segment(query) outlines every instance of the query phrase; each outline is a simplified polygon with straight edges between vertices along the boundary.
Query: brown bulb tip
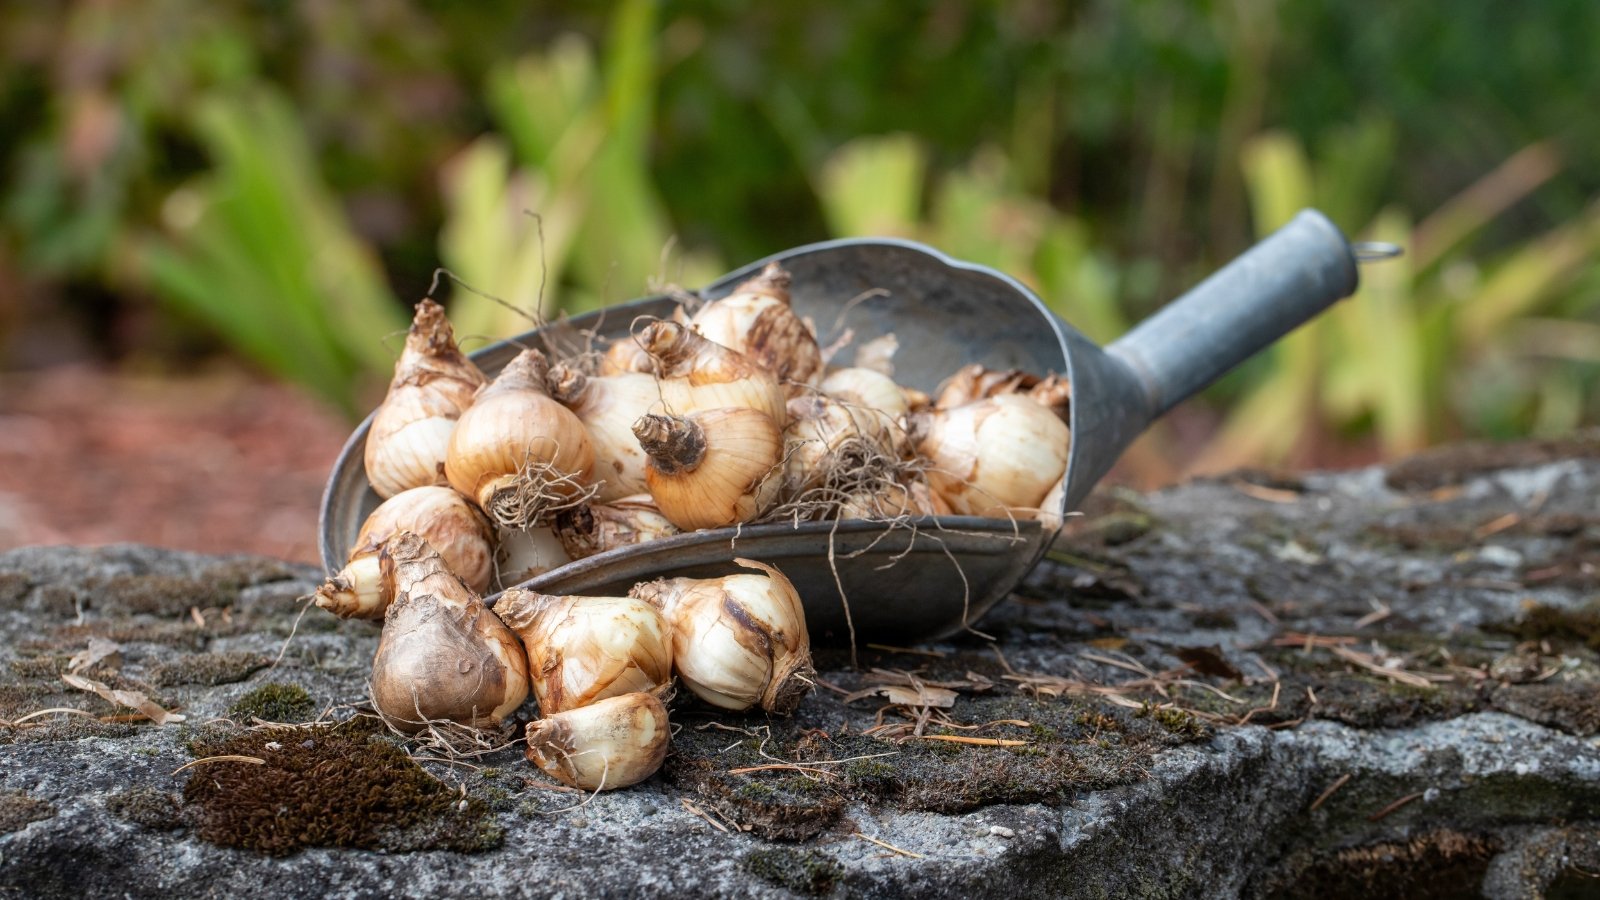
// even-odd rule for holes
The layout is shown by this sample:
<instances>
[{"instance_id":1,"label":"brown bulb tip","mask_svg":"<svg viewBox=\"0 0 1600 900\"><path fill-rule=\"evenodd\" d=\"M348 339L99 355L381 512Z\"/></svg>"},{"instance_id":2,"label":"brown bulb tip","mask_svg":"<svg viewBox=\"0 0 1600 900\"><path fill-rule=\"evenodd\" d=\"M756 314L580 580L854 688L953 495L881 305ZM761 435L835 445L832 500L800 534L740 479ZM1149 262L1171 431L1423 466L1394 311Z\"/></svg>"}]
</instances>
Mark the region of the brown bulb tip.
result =
<instances>
[{"instance_id":1,"label":"brown bulb tip","mask_svg":"<svg viewBox=\"0 0 1600 900\"><path fill-rule=\"evenodd\" d=\"M520 635L527 631L542 611L562 598L528 590L512 588L505 591L495 603L493 613L509 628Z\"/></svg>"},{"instance_id":2,"label":"brown bulb tip","mask_svg":"<svg viewBox=\"0 0 1600 900\"><path fill-rule=\"evenodd\" d=\"M653 357L666 367L672 367L693 354L698 343L699 335L683 325L676 322L665 320L659 320L649 324L639 336L639 342L646 353Z\"/></svg>"},{"instance_id":3,"label":"brown bulb tip","mask_svg":"<svg viewBox=\"0 0 1600 900\"><path fill-rule=\"evenodd\" d=\"M400 531L391 537L383 546L381 554L396 562L406 562L424 558L435 553L432 547L417 533L409 531Z\"/></svg>"},{"instance_id":4,"label":"brown bulb tip","mask_svg":"<svg viewBox=\"0 0 1600 900\"><path fill-rule=\"evenodd\" d=\"M536 349L525 349L510 361L489 386L489 390L514 389L518 390L531 389L548 394L548 389L546 383L549 372L549 363L544 354Z\"/></svg>"},{"instance_id":5,"label":"brown bulb tip","mask_svg":"<svg viewBox=\"0 0 1600 900\"><path fill-rule=\"evenodd\" d=\"M347 603L341 602L341 598L348 593L349 588L341 579L332 578L316 589L314 602L318 607L336 615L340 615L340 609Z\"/></svg>"},{"instance_id":6,"label":"brown bulb tip","mask_svg":"<svg viewBox=\"0 0 1600 900\"><path fill-rule=\"evenodd\" d=\"M762 708L769 712L780 715L790 715L814 687L815 670L811 667L808 655L799 660L795 666L785 673L774 673L774 681L769 686L761 703Z\"/></svg>"},{"instance_id":7,"label":"brown bulb tip","mask_svg":"<svg viewBox=\"0 0 1600 900\"><path fill-rule=\"evenodd\" d=\"M452 327L442 306L431 299L424 299L416 305L413 321L409 329L406 344L408 350L433 355L446 352L458 352L454 340Z\"/></svg>"},{"instance_id":8,"label":"brown bulb tip","mask_svg":"<svg viewBox=\"0 0 1600 900\"><path fill-rule=\"evenodd\" d=\"M570 406L576 404L587 390L589 383L589 377L572 366L562 363L550 368L546 380L550 395L556 400L564 405Z\"/></svg>"},{"instance_id":9,"label":"brown bulb tip","mask_svg":"<svg viewBox=\"0 0 1600 900\"><path fill-rule=\"evenodd\" d=\"M706 452L706 438L704 430L699 424L688 418L666 415L646 414L635 422L632 429L642 448L659 471L668 474L694 469L704 460Z\"/></svg>"}]
</instances>

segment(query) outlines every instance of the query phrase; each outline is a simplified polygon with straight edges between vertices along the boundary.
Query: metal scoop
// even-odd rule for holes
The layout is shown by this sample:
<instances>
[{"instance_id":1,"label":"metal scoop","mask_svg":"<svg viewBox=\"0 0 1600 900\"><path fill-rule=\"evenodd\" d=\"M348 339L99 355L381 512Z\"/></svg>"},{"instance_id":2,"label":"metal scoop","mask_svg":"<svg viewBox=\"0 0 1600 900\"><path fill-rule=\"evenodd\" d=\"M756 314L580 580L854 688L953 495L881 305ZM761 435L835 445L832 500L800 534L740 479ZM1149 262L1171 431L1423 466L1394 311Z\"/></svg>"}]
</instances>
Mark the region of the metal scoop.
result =
<instances>
[{"instance_id":1,"label":"metal scoop","mask_svg":"<svg viewBox=\"0 0 1600 900\"><path fill-rule=\"evenodd\" d=\"M1134 438L1161 414L1356 289L1358 252L1322 213L1308 210L1104 350L1057 317L1029 289L1002 272L953 259L920 243L890 239L847 239L797 247L738 269L698 293L707 300L722 297L772 259L791 271L793 307L826 334L838 324L852 328L860 341L893 331L900 345L893 359L897 382L929 392L964 364L1067 374L1072 385L1070 453L1063 512L1076 508ZM558 567L520 586L552 594L621 595L639 581L665 576L713 577L740 571L731 560L743 556L775 564L794 582L804 602L812 641L837 644L853 640L902 643L948 636L970 626L1021 582L1055 537L1037 522L945 515L895 525L860 521L772 524L690 533L603 553ZM321 554L330 573L341 568L365 518L379 501L365 478L363 452L370 416L347 441L327 484L320 521ZM573 318L569 327L613 339L627 336L635 317L670 317L677 301L658 295ZM518 352L518 345L504 341L471 354L478 366L491 377ZM551 336L535 330L514 339L527 347Z\"/></svg>"}]
</instances>

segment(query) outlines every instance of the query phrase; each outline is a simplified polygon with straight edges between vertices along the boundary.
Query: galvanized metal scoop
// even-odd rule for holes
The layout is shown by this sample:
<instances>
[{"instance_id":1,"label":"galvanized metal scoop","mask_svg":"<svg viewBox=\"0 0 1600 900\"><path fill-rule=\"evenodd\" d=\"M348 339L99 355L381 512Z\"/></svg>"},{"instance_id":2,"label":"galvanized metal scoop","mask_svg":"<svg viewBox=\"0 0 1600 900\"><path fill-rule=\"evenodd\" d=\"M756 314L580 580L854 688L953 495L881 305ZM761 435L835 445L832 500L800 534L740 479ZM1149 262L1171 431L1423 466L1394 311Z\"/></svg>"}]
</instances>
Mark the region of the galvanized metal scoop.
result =
<instances>
[{"instance_id":1,"label":"galvanized metal scoop","mask_svg":"<svg viewBox=\"0 0 1600 900\"><path fill-rule=\"evenodd\" d=\"M893 331L900 344L894 359L896 381L929 392L964 364L1067 374L1072 385L1070 453L1063 512L1076 508L1134 438L1165 411L1356 289L1359 252L1322 213L1308 210L1104 350L1054 315L1032 291L1002 272L952 259L925 245L894 239L848 239L802 246L744 266L699 292L707 300L725 295L772 259L791 271L793 307L826 332L841 318L862 340ZM771 524L684 534L571 562L521 585L553 594L621 595L637 582L664 576L712 577L739 571L730 560L743 556L773 563L793 580L804 602L812 641L837 644L851 640L902 643L951 635L971 625L1012 590L1043 555L1054 534L1034 522L947 515L894 526L864 521ZM321 554L330 573L342 567L363 521L379 501L364 475L363 452L370 416L348 440L327 484L320 521ZM613 339L625 336L637 316L670 317L677 301L658 295L573 318L566 327ZM491 378L524 346L552 336L536 330L471 354Z\"/></svg>"}]
</instances>

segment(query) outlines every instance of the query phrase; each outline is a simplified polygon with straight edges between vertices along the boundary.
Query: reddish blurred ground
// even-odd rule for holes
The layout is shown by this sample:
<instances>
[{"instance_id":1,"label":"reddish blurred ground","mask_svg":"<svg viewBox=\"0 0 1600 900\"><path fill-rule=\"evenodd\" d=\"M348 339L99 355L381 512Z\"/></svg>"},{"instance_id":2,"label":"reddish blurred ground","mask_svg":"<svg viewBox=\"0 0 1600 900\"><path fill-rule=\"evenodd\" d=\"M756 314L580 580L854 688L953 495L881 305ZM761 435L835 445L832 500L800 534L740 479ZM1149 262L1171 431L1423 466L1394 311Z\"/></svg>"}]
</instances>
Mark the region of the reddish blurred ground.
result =
<instances>
[{"instance_id":1,"label":"reddish blurred ground","mask_svg":"<svg viewBox=\"0 0 1600 900\"><path fill-rule=\"evenodd\" d=\"M82 368L59 368L36 373L0 375L0 549L47 543L95 544L128 541L209 552L251 552L315 563L317 511L323 482L350 428L338 416L292 388L263 382L235 373L176 379L113 375Z\"/></svg>"}]
</instances>

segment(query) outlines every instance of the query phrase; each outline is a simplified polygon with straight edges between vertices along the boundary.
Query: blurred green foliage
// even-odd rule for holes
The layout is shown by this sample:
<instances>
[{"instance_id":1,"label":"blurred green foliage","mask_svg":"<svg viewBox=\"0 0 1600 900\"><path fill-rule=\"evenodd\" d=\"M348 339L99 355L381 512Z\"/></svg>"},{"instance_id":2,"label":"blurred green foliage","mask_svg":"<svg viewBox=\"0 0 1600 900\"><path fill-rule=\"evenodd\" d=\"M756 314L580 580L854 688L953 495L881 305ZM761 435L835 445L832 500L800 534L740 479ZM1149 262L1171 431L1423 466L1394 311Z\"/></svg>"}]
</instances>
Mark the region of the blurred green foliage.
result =
<instances>
[{"instance_id":1,"label":"blurred green foliage","mask_svg":"<svg viewBox=\"0 0 1600 900\"><path fill-rule=\"evenodd\" d=\"M721 0L445 4L413 0L299 0L284 3L78 2L0 8L0 283L0 363L38 361L27 340L63 320L115 358L192 353L210 333L354 413L374 398L411 302L447 267L459 281L439 286L463 335L489 337L523 329L527 313L591 308L670 283L697 285L736 263L833 234L902 233L1017 274L1090 335L1106 341L1306 205L1321 206L1350 234L1406 244L1407 259L1365 269L1362 294L1218 385L1206 398L1224 412L1206 465L1304 458L1321 443L1373 438L1392 453L1451 435L1549 433L1600 421L1600 212L1600 119L1589 112L1600 91L1600 6L1576 0L1518 6L1471 0L1444 8L1363 0L1104 0L747 6Z\"/></svg>"}]
</instances>

